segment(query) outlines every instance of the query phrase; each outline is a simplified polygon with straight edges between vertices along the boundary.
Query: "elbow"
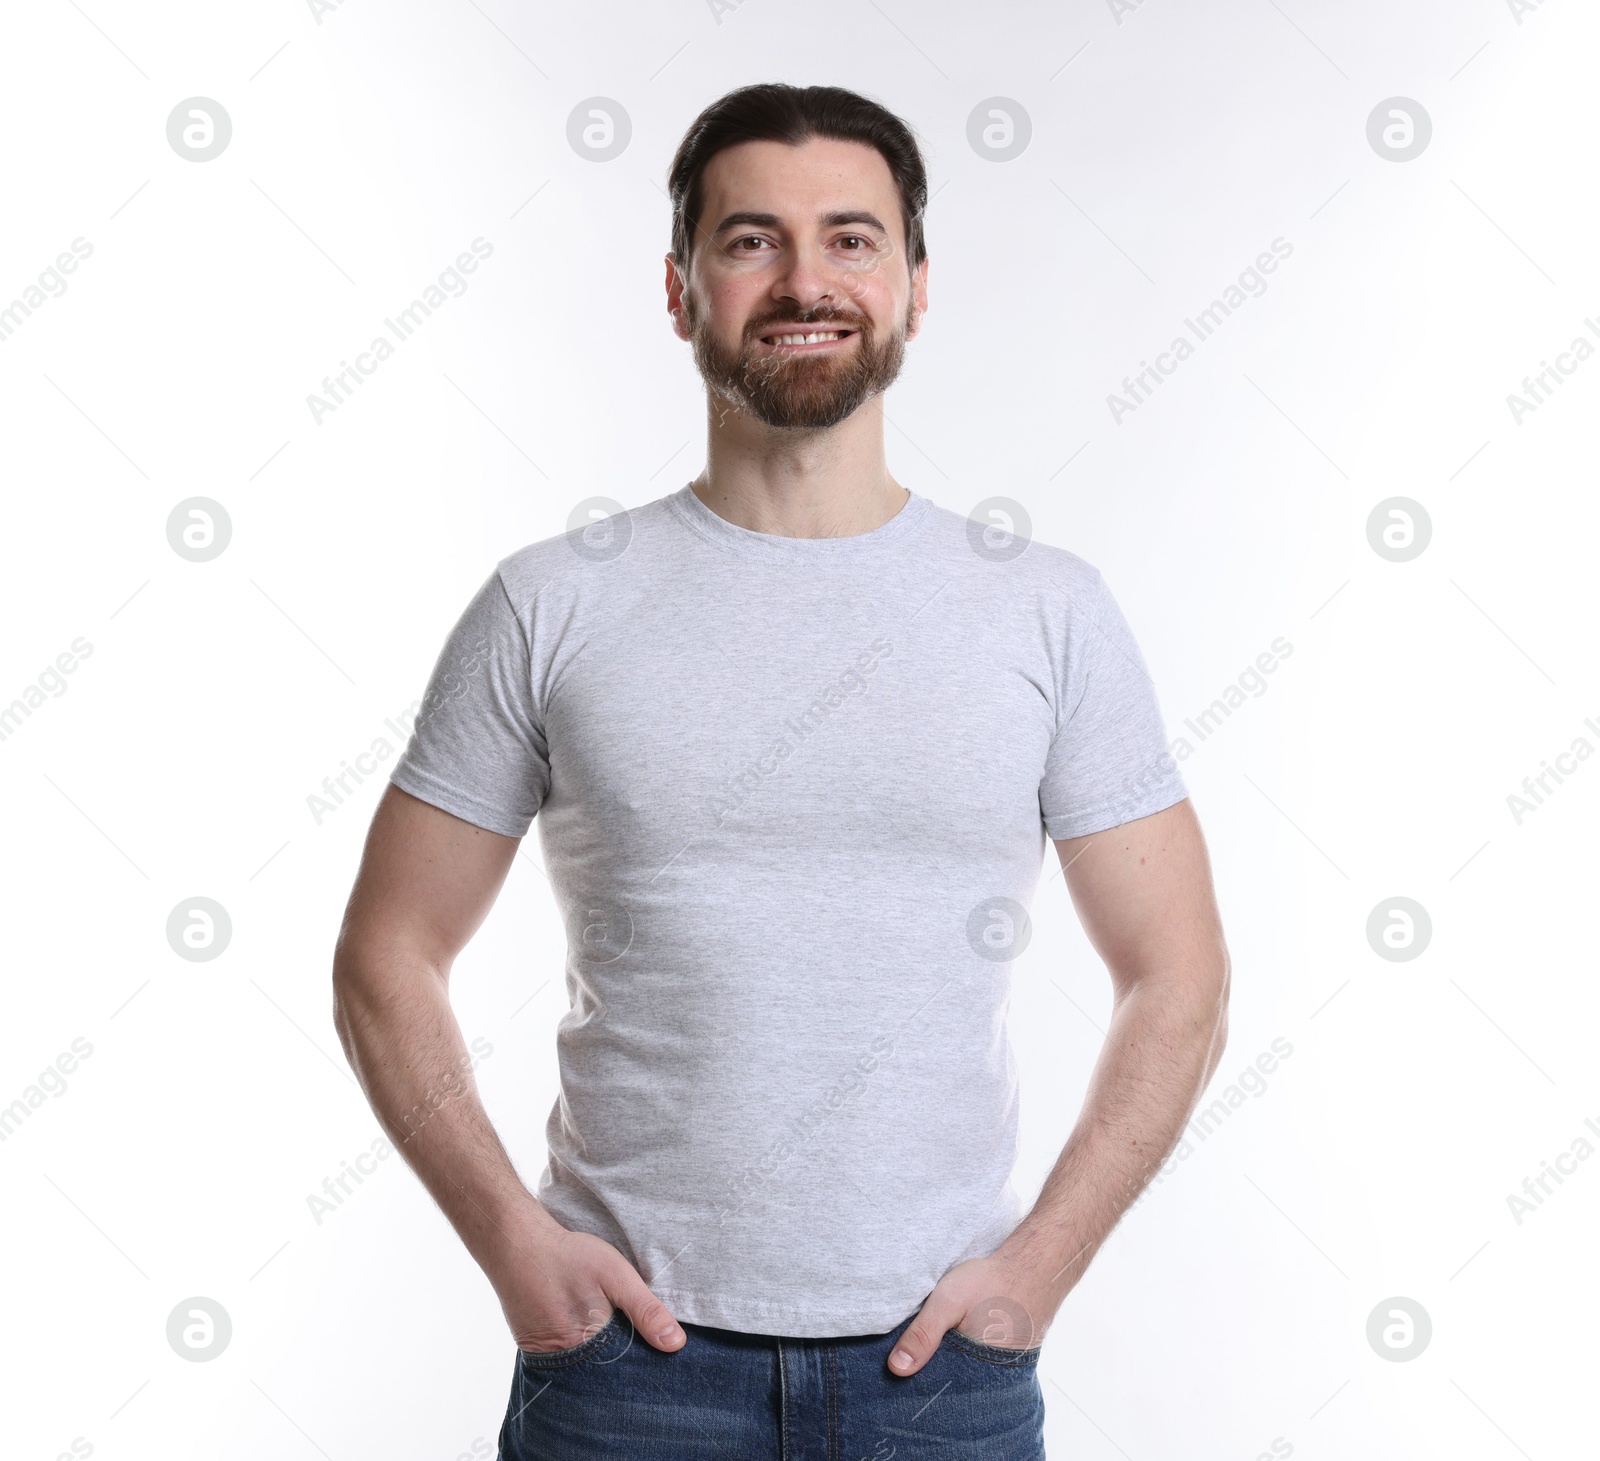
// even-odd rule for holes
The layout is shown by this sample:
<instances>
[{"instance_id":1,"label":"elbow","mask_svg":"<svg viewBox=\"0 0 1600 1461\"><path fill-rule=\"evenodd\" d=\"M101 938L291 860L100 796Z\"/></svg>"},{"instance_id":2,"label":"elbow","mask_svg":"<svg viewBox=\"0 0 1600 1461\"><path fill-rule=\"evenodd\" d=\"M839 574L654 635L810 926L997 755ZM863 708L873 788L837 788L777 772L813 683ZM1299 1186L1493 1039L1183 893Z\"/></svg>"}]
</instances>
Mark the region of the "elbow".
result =
<instances>
[{"instance_id":1,"label":"elbow","mask_svg":"<svg viewBox=\"0 0 1600 1461\"><path fill-rule=\"evenodd\" d=\"M357 1040L371 1026L418 1019L422 1011L447 1002L449 963L441 963L421 941L406 936L353 934L346 929L336 942L331 971L331 1009L333 1024L348 1057L354 1066Z\"/></svg>"},{"instance_id":2,"label":"elbow","mask_svg":"<svg viewBox=\"0 0 1600 1461\"><path fill-rule=\"evenodd\" d=\"M1211 1009L1213 1028L1208 1076L1215 1071L1222 1058L1227 1042L1229 1030L1229 1005L1231 993L1231 961L1225 944L1219 938L1215 966L1215 972L1211 984Z\"/></svg>"},{"instance_id":3,"label":"elbow","mask_svg":"<svg viewBox=\"0 0 1600 1461\"><path fill-rule=\"evenodd\" d=\"M336 960L331 981L331 1016L333 1027L348 1058L351 1054L351 991L347 978L342 974L341 967Z\"/></svg>"},{"instance_id":4,"label":"elbow","mask_svg":"<svg viewBox=\"0 0 1600 1461\"><path fill-rule=\"evenodd\" d=\"M331 970L331 1012L333 1027L348 1058L353 1058L353 1036L358 1013L371 1002L371 981L366 972L372 965L362 949L342 930L335 947Z\"/></svg>"},{"instance_id":5,"label":"elbow","mask_svg":"<svg viewBox=\"0 0 1600 1461\"><path fill-rule=\"evenodd\" d=\"M1212 985L1214 992L1215 1006L1220 1024L1225 1026L1231 993L1231 960L1226 945L1219 940L1215 955L1213 966L1214 971Z\"/></svg>"}]
</instances>

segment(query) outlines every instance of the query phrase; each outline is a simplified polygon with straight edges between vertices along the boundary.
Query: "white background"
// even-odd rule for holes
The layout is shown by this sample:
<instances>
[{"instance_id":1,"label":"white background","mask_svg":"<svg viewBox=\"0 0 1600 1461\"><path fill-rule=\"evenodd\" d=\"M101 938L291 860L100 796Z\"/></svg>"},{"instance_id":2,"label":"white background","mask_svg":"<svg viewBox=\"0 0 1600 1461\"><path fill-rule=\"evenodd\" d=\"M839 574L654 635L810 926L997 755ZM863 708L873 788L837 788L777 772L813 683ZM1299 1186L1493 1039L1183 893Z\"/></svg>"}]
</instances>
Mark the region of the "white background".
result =
<instances>
[{"instance_id":1,"label":"white background","mask_svg":"<svg viewBox=\"0 0 1600 1461\"><path fill-rule=\"evenodd\" d=\"M533 8L506 0L233 5L68 3L18 7L8 18L1 307L81 237L93 254L0 344L6 519L0 704L22 694L79 635L93 651L1 745L9 1015L0 1027L0 1106L81 1037L94 1052L0 1144L6 1214L3 1447L7 1457L228 1458L452 1458L493 1447L515 1358L493 1294L412 1175L393 1157L319 1225L306 1199L379 1134L330 1025L330 948L382 777L317 823L306 799L419 696L445 633L497 557L559 531L584 497L641 505L683 485L704 461L702 388L663 310L667 162L688 121L723 90L754 80L839 83L875 95L918 129L930 167L930 313L886 408L896 477L959 513L996 494L1025 503L1036 533L1101 567L1141 640L1174 738L1280 635L1294 651L1183 767L1210 843L1235 970L1231 1037L1213 1096L1281 1036L1294 1053L1128 1215L1061 1313L1040 1361L1052 1457L1250 1461L1279 1442L1299 1458L1558 1458L1591 1445L1598 1161L1585 1161L1519 1222L1506 1199L1596 1123L1592 759L1517 821L1506 798L1600 718L1592 649L1596 360L1518 422L1505 398L1597 318L1593 9L1572 0L1345 0L950 5L749 0L719 17L704 0ZM477 1077L527 1181L543 1164L563 937L532 837L453 981L464 1031L494 1046ZM1030 1199L1076 1118L1110 990L1047 866L1011 1009L1025 1105L1019 1187ZM470 282L320 425L306 399L479 236L494 248ZM1119 425L1106 399L1278 237L1294 249L1268 283ZM198 895L227 908L233 940L214 962L185 962L166 942L168 913ZM168 1313L194 1295L227 1309L234 1337L217 1360L190 1364L166 1342ZM167 545L168 513L195 495L223 504L233 528L226 553L195 564ZM584 159L566 141L571 109L594 95L620 102L634 133L615 161ZM1397 895L1423 904L1434 930L1420 957L1393 963L1368 944L1368 914ZM1433 525L1426 552L1397 564L1369 546L1368 514L1395 495L1421 503ZM1393 96L1420 102L1434 130L1420 157L1396 163L1368 145L1368 113ZM972 108L1000 95L1030 116L1033 140L1015 161L992 162L966 140ZM199 164L168 145L168 113L199 95L232 117L229 147ZM1402 1364L1368 1344L1367 1315L1395 1295L1427 1310L1432 1343Z\"/></svg>"}]
</instances>

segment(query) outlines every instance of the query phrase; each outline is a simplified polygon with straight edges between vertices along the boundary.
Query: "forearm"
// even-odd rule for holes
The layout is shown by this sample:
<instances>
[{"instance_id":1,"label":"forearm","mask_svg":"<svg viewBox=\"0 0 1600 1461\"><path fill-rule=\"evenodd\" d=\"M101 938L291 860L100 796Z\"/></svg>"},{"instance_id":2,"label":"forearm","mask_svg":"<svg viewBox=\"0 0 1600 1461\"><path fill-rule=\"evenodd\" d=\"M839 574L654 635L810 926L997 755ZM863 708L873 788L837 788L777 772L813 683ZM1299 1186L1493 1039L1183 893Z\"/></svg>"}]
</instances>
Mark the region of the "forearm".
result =
<instances>
[{"instance_id":1,"label":"forearm","mask_svg":"<svg viewBox=\"0 0 1600 1461\"><path fill-rule=\"evenodd\" d=\"M1115 1006L1107 1037L1093 1072L1082 1114L1029 1213L997 1253L1038 1274L1057 1303L1079 1280L1103 1242L1175 1144L1221 1058L1226 1038L1226 962L1214 977L1148 978L1133 984Z\"/></svg>"},{"instance_id":2,"label":"forearm","mask_svg":"<svg viewBox=\"0 0 1600 1461\"><path fill-rule=\"evenodd\" d=\"M481 1103L470 1067L471 1059L450 1003L445 976L419 956L392 950L381 953L341 949L334 971L334 1019L344 1050L384 1131L436 1201L472 1255L492 1278L495 1269L545 1230L558 1226L521 1182Z\"/></svg>"}]
</instances>

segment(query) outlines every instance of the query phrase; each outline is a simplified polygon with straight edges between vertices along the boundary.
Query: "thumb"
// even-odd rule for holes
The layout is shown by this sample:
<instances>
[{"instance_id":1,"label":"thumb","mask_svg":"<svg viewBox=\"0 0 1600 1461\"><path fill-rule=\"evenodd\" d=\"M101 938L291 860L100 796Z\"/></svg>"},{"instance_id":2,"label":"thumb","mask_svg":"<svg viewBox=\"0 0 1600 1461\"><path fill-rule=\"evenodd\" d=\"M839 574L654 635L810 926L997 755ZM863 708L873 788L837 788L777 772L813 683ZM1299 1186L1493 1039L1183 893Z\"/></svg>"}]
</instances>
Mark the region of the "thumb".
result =
<instances>
[{"instance_id":1,"label":"thumb","mask_svg":"<svg viewBox=\"0 0 1600 1461\"><path fill-rule=\"evenodd\" d=\"M636 1332L655 1348L669 1352L680 1349L686 1341L686 1336L673 1315L649 1288L635 1270L630 1268L626 1274L619 1274L608 1288L607 1295L629 1318Z\"/></svg>"},{"instance_id":2,"label":"thumb","mask_svg":"<svg viewBox=\"0 0 1600 1461\"><path fill-rule=\"evenodd\" d=\"M937 1287L929 1296L922 1308L900 1336L888 1360L891 1371L908 1377L922 1368L938 1348L948 1330L958 1324L965 1311L959 1301Z\"/></svg>"}]
</instances>

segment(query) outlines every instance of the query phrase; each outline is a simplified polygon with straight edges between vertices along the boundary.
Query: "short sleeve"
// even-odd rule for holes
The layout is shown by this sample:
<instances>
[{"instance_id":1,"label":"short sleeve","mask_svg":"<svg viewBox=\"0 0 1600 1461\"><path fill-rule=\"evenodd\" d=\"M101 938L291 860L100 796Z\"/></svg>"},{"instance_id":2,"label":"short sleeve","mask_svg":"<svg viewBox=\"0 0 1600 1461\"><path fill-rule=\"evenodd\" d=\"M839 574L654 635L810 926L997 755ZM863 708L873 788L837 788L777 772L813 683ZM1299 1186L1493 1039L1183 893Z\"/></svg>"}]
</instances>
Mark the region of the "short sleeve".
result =
<instances>
[{"instance_id":1,"label":"short sleeve","mask_svg":"<svg viewBox=\"0 0 1600 1461\"><path fill-rule=\"evenodd\" d=\"M535 701L528 640L497 569L477 591L450 633L432 671L409 741L388 779L400 789L477 826L512 838L525 835L550 788L548 749Z\"/></svg>"},{"instance_id":2,"label":"short sleeve","mask_svg":"<svg viewBox=\"0 0 1600 1461\"><path fill-rule=\"evenodd\" d=\"M1068 636L1058 720L1040 786L1040 807L1047 835L1054 840L1083 836L1147 816L1181 801L1189 794L1168 745L1154 686L1127 620L1097 572L1089 612L1077 616Z\"/></svg>"}]
</instances>

